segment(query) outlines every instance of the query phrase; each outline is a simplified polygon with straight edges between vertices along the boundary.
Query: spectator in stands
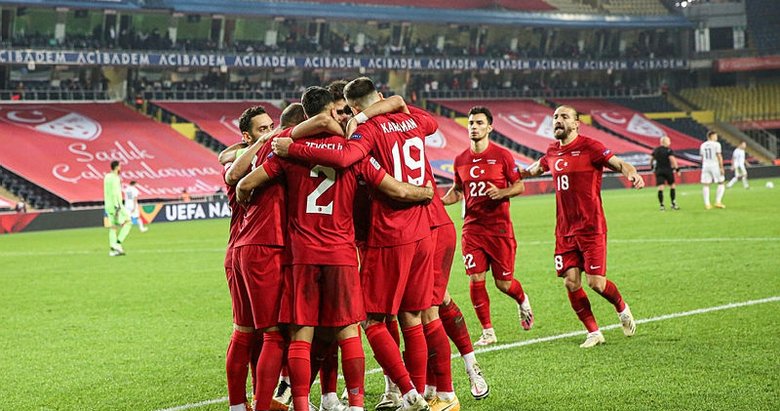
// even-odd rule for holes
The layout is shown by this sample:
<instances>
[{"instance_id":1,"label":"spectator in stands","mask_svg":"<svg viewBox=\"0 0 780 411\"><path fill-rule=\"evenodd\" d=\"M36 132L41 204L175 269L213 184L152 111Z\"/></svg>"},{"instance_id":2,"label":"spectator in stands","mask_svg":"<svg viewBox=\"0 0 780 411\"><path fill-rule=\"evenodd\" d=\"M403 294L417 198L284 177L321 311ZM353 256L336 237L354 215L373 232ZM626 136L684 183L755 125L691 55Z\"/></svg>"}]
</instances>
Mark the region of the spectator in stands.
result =
<instances>
[{"instance_id":1,"label":"spectator in stands","mask_svg":"<svg viewBox=\"0 0 780 411\"><path fill-rule=\"evenodd\" d=\"M186 202L190 202L191 200L191 196L190 196L185 187L185 189L182 190L181 199L181 201Z\"/></svg>"},{"instance_id":2,"label":"spectator in stands","mask_svg":"<svg viewBox=\"0 0 780 411\"><path fill-rule=\"evenodd\" d=\"M18 201L15 207L15 211L18 213L26 213L27 211L27 207L25 202L23 201Z\"/></svg>"},{"instance_id":3,"label":"spectator in stands","mask_svg":"<svg viewBox=\"0 0 780 411\"><path fill-rule=\"evenodd\" d=\"M735 184L737 180L742 179L742 184L745 189L749 189L748 177L746 169L746 155L745 150L747 142L743 141L734 150L732 156L732 168L734 172L734 176L727 185L729 189Z\"/></svg>"},{"instance_id":4,"label":"spectator in stands","mask_svg":"<svg viewBox=\"0 0 780 411\"><path fill-rule=\"evenodd\" d=\"M658 188L658 198L661 211L665 211L664 198L664 189L668 183L670 187L670 193L672 208L674 210L680 210L676 202L676 196L675 173L680 174L678 164L673 152L670 147L671 142L669 137L665 136L660 139L660 146L655 148L652 153L652 167L655 173L656 181Z\"/></svg>"}]
</instances>

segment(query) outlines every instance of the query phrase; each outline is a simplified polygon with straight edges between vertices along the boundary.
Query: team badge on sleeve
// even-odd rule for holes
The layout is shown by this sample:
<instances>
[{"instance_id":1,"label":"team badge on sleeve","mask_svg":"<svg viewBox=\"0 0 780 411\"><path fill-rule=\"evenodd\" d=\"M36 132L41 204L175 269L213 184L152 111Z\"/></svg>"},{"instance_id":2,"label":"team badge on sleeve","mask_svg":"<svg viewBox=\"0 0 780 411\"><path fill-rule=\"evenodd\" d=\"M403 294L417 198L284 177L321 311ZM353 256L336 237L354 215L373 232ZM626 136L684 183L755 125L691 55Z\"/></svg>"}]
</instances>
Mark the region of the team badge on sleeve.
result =
<instances>
[{"instance_id":1,"label":"team badge on sleeve","mask_svg":"<svg viewBox=\"0 0 780 411\"><path fill-rule=\"evenodd\" d=\"M381 168L381 166L375 158L371 157L370 157L369 161L370 163L376 170L380 170Z\"/></svg>"},{"instance_id":2,"label":"team badge on sleeve","mask_svg":"<svg viewBox=\"0 0 780 411\"><path fill-rule=\"evenodd\" d=\"M611 150L609 149L605 149L603 153L602 152L603 156L606 156L610 154L611 152Z\"/></svg>"},{"instance_id":3,"label":"team badge on sleeve","mask_svg":"<svg viewBox=\"0 0 780 411\"><path fill-rule=\"evenodd\" d=\"M350 137L349 139L352 140L360 140L362 137L362 135L357 133L353 133Z\"/></svg>"}]
</instances>

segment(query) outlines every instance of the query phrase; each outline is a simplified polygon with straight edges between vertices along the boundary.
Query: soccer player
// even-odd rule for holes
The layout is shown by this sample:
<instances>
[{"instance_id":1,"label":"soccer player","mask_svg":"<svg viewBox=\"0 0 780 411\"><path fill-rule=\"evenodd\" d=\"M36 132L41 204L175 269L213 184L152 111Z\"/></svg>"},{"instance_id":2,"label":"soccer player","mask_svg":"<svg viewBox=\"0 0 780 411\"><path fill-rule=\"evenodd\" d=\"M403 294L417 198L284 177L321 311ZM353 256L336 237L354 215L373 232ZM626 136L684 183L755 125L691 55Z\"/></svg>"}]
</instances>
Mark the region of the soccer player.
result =
<instances>
[{"instance_id":1,"label":"soccer player","mask_svg":"<svg viewBox=\"0 0 780 411\"><path fill-rule=\"evenodd\" d=\"M544 156L521 173L525 176L538 176L550 170L556 190L556 241L554 263L558 276L563 278L572 308L588 331L587 339L579 346L587 349L606 342L591 310L590 302L581 284L581 274L584 272L590 288L614 305L626 336L633 336L637 327L633 316L614 283L606 279L606 237L607 229L601 199L601 187L603 168L608 167L621 173L639 190L645 183L634 167L616 156L600 142L579 134L579 115L573 107L563 105L555 109L553 117L554 135L557 141L550 144Z\"/></svg>"},{"instance_id":2,"label":"soccer player","mask_svg":"<svg viewBox=\"0 0 780 411\"><path fill-rule=\"evenodd\" d=\"M121 163L115 160L110 163L111 171L104 176L104 208L109 224L109 243L110 247L109 256L121 256L126 254L121 244L128 235L132 227L129 217L122 205L122 197L121 178L119 174L121 169ZM117 236L117 229L119 229L119 233Z\"/></svg>"},{"instance_id":3,"label":"soccer player","mask_svg":"<svg viewBox=\"0 0 780 411\"><path fill-rule=\"evenodd\" d=\"M401 390L406 406L412 409L428 409L428 405L415 388L425 386L427 355L427 346L420 313L431 306L433 281L432 268L433 248L430 218L425 205L403 205L379 195L371 204L371 222L362 283L368 319L364 324L367 338L379 363ZM275 153L338 168L346 167L371 154L385 170L393 170L394 179L421 186L426 180L426 163L424 151L424 138L437 130L436 121L425 112L384 114L368 120L366 115L360 116L361 111L382 99L371 80L362 76L352 81L345 87L344 94L355 116L353 120L360 124L341 150L330 150L293 143L290 139L274 139ZM385 318L398 314L405 342L404 362L385 324Z\"/></svg>"},{"instance_id":4,"label":"soccer player","mask_svg":"<svg viewBox=\"0 0 780 411\"><path fill-rule=\"evenodd\" d=\"M233 262L234 275L244 281L251 309L254 328L262 333L262 349L259 354L255 392L255 409L267 410L271 408L273 391L278 377L285 344L284 338L278 326L278 316L282 285L281 269L285 243L286 214L284 187L280 184L272 184L254 192L244 212L244 218L234 243ZM241 178L247 174L261 162L257 159L265 158L271 150L266 138L268 133L275 133L273 121L261 105L247 108L238 121L245 143L252 145L236 158L225 176L226 184L235 186ZM253 337L247 336L247 343L251 343Z\"/></svg>"},{"instance_id":5,"label":"soccer player","mask_svg":"<svg viewBox=\"0 0 780 411\"><path fill-rule=\"evenodd\" d=\"M735 184L737 180L742 179L742 184L745 189L749 189L748 177L746 169L746 155L745 150L746 146L746 142L743 141L734 149L732 157L732 168L734 172L734 176L727 185L727 188L731 188Z\"/></svg>"},{"instance_id":6,"label":"soccer player","mask_svg":"<svg viewBox=\"0 0 780 411\"><path fill-rule=\"evenodd\" d=\"M136 186L136 181L131 181L124 191L125 199L124 207L131 219L132 224L137 224L141 233L148 231L148 228L144 226L143 220L140 216L140 206L138 201L139 191Z\"/></svg>"},{"instance_id":7,"label":"soccer player","mask_svg":"<svg viewBox=\"0 0 780 411\"><path fill-rule=\"evenodd\" d=\"M528 297L521 284L514 276L516 245L510 213L510 198L521 194L525 189L518 169L510 152L495 144L490 143L489 136L492 131L492 113L485 107L476 106L470 110L468 120L471 147L456 157L454 162L455 180L453 186L443 198L444 204L453 204L463 197L466 203L462 235L462 251L466 272L470 278L470 293L472 302L483 329L482 336L474 345L483 346L498 342L491 320L489 296L486 287L486 273L490 268L497 288L515 300L517 304L521 328L529 331L535 322Z\"/></svg>"},{"instance_id":8,"label":"soccer player","mask_svg":"<svg viewBox=\"0 0 780 411\"><path fill-rule=\"evenodd\" d=\"M726 208L722 201L725 191L725 176L721 145L718 141L718 133L710 130L707 134L707 141L701 144L700 149L700 153L702 160L702 165L701 182L703 186L702 190L704 201L705 209L709 210L713 207L710 202L710 185L713 183L718 183L714 207L718 208Z\"/></svg>"},{"instance_id":9,"label":"soccer player","mask_svg":"<svg viewBox=\"0 0 780 411\"><path fill-rule=\"evenodd\" d=\"M265 163L242 180L238 187L238 199L247 198L250 191L278 176L285 175L288 186L296 188L288 191L289 228L292 259L291 275L285 278L286 285L280 316L281 322L290 322L292 342L289 349L289 359L294 409L308 408L308 395L310 379L310 351L315 325L336 328L336 335L342 350L342 365L349 394L350 410L363 410L363 389L364 357L356 323L365 318L355 250L352 211L358 175L393 199L401 201L420 201L433 198L432 187L417 187L397 181L385 173L374 158L365 159L349 169L336 170L330 167L297 161L286 161L272 155ZM320 87L311 87L303 94L302 103L308 116L312 116L332 109L333 101L329 91ZM328 150L339 150L345 145L343 137L323 135L303 140L303 144Z\"/></svg>"},{"instance_id":10,"label":"soccer player","mask_svg":"<svg viewBox=\"0 0 780 411\"><path fill-rule=\"evenodd\" d=\"M652 155L652 167L655 173L658 190L658 198L660 207L660 211L665 211L664 198L664 189L668 183L670 187L671 206L673 210L680 210L676 202L676 196L675 173L680 174L677 160L670 146L671 142L669 137L665 136L660 138L660 145L653 150Z\"/></svg>"}]
</instances>

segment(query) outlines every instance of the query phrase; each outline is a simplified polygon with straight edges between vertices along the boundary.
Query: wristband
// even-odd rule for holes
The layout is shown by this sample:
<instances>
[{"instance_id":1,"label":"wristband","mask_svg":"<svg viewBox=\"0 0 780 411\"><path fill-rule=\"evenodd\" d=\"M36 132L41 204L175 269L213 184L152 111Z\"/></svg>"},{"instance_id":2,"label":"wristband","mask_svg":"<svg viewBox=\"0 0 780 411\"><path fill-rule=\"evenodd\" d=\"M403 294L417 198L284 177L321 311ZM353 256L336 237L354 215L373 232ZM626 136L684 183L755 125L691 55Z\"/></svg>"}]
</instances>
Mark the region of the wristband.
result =
<instances>
[{"instance_id":1,"label":"wristband","mask_svg":"<svg viewBox=\"0 0 780 411\"><path fill-rule=\"evenodd\" d=\"M369 118L364 112L360 112L355 116L354 117L358 124L362 124L368 121L370 119Z\"/></svg>"}]
</instances>

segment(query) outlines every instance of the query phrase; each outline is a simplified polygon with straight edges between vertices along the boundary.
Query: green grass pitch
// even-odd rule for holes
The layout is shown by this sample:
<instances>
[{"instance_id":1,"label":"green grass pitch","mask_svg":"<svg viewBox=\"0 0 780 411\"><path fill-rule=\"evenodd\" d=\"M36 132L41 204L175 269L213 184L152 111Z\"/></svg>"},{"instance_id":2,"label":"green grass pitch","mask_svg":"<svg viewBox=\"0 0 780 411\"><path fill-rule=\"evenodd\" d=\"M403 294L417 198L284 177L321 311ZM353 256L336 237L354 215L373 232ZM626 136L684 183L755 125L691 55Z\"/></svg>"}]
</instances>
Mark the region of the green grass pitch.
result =
<instances>
[{"instance_id":1,"label":"green grass pitch","mask_svg":"<svg viewBox=\"0 0 780 411\"><path fill-rule=\"evenodd\" d=\"M640 323L635 337L626 339L618 328L606 329L607 344L588 351L577 348L585 336L556 337L583 329L571 309L562 284L554 275L552 254L555 205L552 195L520 197L511 202L518 243L517 273L531 299L537 320L533 331L521 331L513 302L490 285L492 315L500 344L525 343L476 354L493 389L490 398L479 402L472 400L461 359L453 359L453 377L464 410L780 410L780 303L777 299L714 311L703 310L684 316L662 316L780 296L780 207L780 189L767 189L759 179L748 192L739 187L726 191L726 210L704 210L698 184L677 188L681 211L658 212L655 189L605 191L603 195L609 227L608 275L618 286ZM228 220L154 224L145 235L134 229L125 244L127 257L109 259L106 230L96 228L0 236L0 410L157 410L212 401L191 409L227 410L223 359L231 329L230 303L222 267ZM464 312L474 340L481 333L468 296L468 286L458 250L450 284L451 293ZM618 323L612 306L592 291L588 292L600 326ZM372 408L384 385L379 373L367 375L367 410ZM448 210L460 229L459 205ZM369 370L377 367L366 344Z\"/></svg>"}]
</instances>

